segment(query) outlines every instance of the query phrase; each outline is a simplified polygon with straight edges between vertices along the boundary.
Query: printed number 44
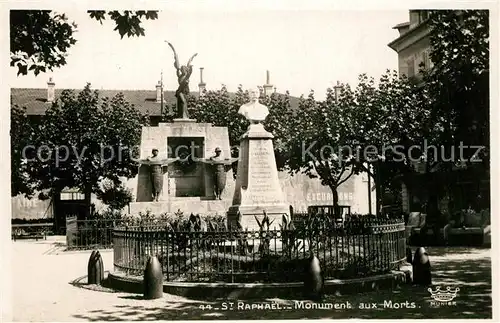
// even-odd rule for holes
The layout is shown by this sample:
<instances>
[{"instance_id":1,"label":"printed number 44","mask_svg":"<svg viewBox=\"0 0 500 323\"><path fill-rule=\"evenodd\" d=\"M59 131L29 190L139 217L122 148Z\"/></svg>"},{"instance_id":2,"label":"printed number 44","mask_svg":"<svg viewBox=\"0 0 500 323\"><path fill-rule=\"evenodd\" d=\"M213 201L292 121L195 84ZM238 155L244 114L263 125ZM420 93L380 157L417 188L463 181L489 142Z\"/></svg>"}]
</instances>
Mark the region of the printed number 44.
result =
<instances>
[{"instance_id":1,"label":"printed number 44","mask_svg":"<svg viewBox=\"0 0 500 323\"><path fill-rule=\"evenodd\" d=\"M200 305L200 309L203 310L211 310L212 308L212 306L210 305L202 305L204 304Z\"/></svg>"}]
</instances>

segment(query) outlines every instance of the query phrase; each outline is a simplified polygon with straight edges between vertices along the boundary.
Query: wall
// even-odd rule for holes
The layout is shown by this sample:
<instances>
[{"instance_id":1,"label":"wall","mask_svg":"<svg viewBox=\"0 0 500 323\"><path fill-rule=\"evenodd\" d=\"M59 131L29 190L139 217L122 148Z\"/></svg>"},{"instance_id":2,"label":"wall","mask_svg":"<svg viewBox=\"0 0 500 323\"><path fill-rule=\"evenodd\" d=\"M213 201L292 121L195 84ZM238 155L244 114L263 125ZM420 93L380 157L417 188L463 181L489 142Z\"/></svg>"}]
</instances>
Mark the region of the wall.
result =
<instances>
[{"instance_id":1,"label":"wall","mask_svg":"<svg viewBox=\"0 0 500 323\"><path fill-rule=\"evenodd\" d=\"M320 180L316 178L312 179L303 174L295 174L292 176L285 172L280 172L279 175L280 182L287 204L292 205L297 212L306 211L308 205L329 205L333 204L333 195L329 187L321 185ZM352 178L345 182L338 188L339 200L339 204L344 205L354 205L354 200L355 196L354 191L354 182Z\"/></svg>"},{"instance_id":2,"label":"wall","mask_svg":"<svg viewBox=\"0 0 500 323\"><path fill-rule=\"evenodd\" d=\"M285 172L279 172L280 183L288 205L292 205L296 212L306 211L308 205L331 205L333 202L332 193L329 187L321 185L320 179L312 179L303 174L296 174L293 176ZM367 180L366 174L362 174L357 176L353 176L341 185L338 190L339 196L339 201L341 205L351 205L351 213L359 213L364 214L368 213ZM51 201L41 201L36 198L30 200L20 196L12 197L12 218L42 218ZM226 186L229 190L224 194L226 198L232 199L232 193L234 189L234 181L231 170L226 178L228 182ZM137 179L131 179L125 182L125 186L133 190L134 196L137 185ZM96 211L104 210L105 206L93 196L91 201L96 204ZM372 195L372 210L375 211L375 193L373 190ZM48 209L46 217L52 217L52 208Z\"/></svg>"},{"instance_id":3,"label":"wall","mask_svg":"<svg viewBox=\"0 0 500 323\"><path fill-rule=\"evenodd\" d=\"M36 197L29 199L23 196L19 195L11 198L11 219L27 219L54 218L54 211L53 206L50 200L41 200ZM95 195L92 195L91 202L95 204L96 211L101 211L107 208Z\"/></svg>"},{"instance_id":4,"label":"wall","mask_svg":"<svg viewBox=\"0 0 500 323\"><path fill-rule=\"evenodd\" d=\"M408 75L408 66L407 64L408 60L413 59L414 63L414 71L416 75L419 70L419 64L425 59L425 55L430 55L430 45L428 37L424 37L409 46L398 53L398 61L399 71L400 75Z\"/></svg>"},{"instance_id":5,"label":"wall","mask_svg":"<svg viewBox=\"0 0 500 323\"><path fill-rule=\"evenodd\" d=\"M19 195L11 198L11 208L12 206L11 215L12 219L28 219L49 218L53 218L53 213L52 206L50 200L46 200L42 201L37 198L29 199L23 196Z\"/></svg>"},{"instance_id":6,"label":"wall","mask_svg":"<svg viewBox=\"0 0 500 323\"><path fill-rule=\"evenodd\" d=\"M376 197L377 199L375 183L372 177L369 183L368 179L368 173L362 173L353 178L354 186L354 197L351 208L351 213L366 214L376 214L377 211L376 206ZM371 198L371 211L369 205L368 192L370 192ZM370 184L371 187L367 186Z\"/></svg>"}]
</instances>

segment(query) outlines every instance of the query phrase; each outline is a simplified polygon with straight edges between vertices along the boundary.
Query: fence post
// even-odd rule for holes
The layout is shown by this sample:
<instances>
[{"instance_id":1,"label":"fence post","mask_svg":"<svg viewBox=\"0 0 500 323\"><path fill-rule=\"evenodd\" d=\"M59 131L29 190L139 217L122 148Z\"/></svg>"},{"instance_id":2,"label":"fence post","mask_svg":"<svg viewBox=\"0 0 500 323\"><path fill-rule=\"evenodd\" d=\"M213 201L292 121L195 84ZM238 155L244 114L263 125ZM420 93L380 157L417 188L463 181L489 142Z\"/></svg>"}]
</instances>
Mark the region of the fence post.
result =
<instances>
[{"instance_id":1,"label":"fence post","mask_svg":"<svg viewBox=\"0 0 500 323\"><path fill-rule=\"evenodd\" d=\"M169 257L170 257L169 253L170 243L170 233L168 229L169 228L165 228L166 244L166 269L167 281L171 280L170 279L169 276L170 262Z\"/></svg>"}]
</instances>

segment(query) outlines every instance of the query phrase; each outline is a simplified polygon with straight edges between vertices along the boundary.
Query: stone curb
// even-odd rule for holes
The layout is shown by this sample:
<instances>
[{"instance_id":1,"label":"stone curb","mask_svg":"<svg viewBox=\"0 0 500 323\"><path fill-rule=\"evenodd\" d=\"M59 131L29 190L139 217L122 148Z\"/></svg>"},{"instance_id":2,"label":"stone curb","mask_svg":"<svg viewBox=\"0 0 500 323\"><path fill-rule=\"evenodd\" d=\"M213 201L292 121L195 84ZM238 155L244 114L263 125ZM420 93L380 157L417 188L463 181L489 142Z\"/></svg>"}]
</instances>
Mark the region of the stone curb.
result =
<instances>
[{"instance_id":1,"label":"stone curb","mask_svg":"<svg viewBox=\"0 0 500 323\"><path fill-rule=\"evenodd\" d=\"M291 298L301 297L303 292L303 282L283 283L201 283L179 282L163 282L163 292L171 294L196 299L212 299L216 298L231 299L257 299L278 297L287 298ZM368 277L348 279L343 280L339 279L326 280L324 289L325 294L342 295L370 291L375 291L381 289L395 289L409 283L408 277L411 277L411 269L406 268L385 274ZM143 293L142 278L136 277L131 277L118 273L109 273L108 277L110 286L119 290L132 293Z\"/></svg>"},{"instance_id":2,"label":"stone curb","mask_svg":"<svg viewBox=\"0 0 500 323\"><path fill-rule=\"evenodd\" d=\"M66 249L66 246L64 246L59 249L58 247L52 249L45 253L48 255L63 255L82 254L87 253L90 257L90 255L94 249L86 250L77 250L79 249L70 250ZM96 249L102 254L110 253L114 251L113 250L112 248L110 249Z\"/></svg>"}]
</instances>

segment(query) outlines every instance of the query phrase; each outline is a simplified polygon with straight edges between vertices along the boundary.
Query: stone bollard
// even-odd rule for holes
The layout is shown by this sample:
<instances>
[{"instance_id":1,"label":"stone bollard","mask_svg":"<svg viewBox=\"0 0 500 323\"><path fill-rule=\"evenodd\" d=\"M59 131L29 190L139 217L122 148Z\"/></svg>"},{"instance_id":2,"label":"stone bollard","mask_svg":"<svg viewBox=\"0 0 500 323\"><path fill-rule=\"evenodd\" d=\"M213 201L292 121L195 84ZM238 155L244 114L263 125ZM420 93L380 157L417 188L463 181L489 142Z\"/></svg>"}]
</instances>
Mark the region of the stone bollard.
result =
<instances>
[{"instance_id":1,"label":"stone bollard","mask_svg":"<svg viewBox=\"0 0 500 323\"><path fill-rule=\"evenodd\" d=\"M412 264L413 272L413 283L419 285L431 285L432 281L431 276L431 266L430 262L429 257L424 247L418 247L415 252Z\"/></svg>"},{"instance_id":2,"label":"stone bollard","mask_svg":"<svg viewBox=\"0 0 500 323\"><path fill-rule=\"evenodd\" d=\"M319 260L312 252L311 255L307 261L305 270L304 285L304 296L309 299L315 301L320 301L323 295L323 278L321 273L321 269Z\"/></svg>"},{"instance_id":3,"label":"stone bollard","mask_svg":"<svg viewBox=\"0 0 500 323\"><path fill-rule=\"evenodd\" d=\"M91 254L91 255L88 262L88 284L95 284L100 285L104 279L104 267L102 257L99 252L98 250L94 250Z\"/></svg>"},{"instance_id":4,"label":"stone bollard","mask_svg":"<svg viewBox=\"0 0 500 323\"><path fill-rule=\"evenodd\" d=\"M162 267L157 257L151 255L148 259L144 272L144 277L143 281L144 287L144 299L155 299L163 297L163 278Z\"/></svg>"}]
</instances>

